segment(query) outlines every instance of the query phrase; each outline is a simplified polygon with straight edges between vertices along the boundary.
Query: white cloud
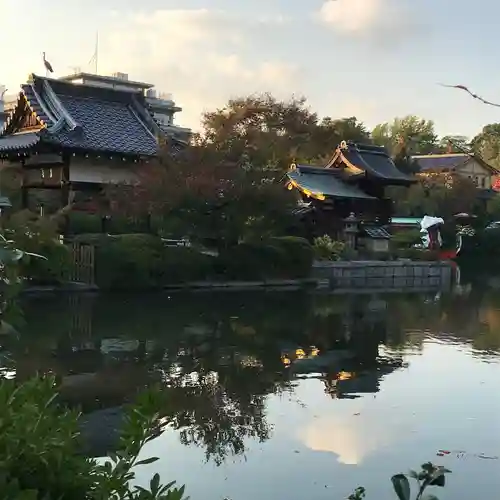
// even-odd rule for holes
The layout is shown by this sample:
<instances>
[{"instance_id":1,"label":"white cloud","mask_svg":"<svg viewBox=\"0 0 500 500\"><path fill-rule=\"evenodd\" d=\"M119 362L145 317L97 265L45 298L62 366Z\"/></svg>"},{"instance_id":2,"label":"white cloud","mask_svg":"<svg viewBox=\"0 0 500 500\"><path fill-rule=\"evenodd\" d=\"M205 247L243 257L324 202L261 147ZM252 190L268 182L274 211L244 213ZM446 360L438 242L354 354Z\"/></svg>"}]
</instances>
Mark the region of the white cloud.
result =
<instances>
[{"instance_id":1,"label":"white cloud","mask_svg":"<svg viewBox=\"0 0 500 500\"><path fill-rule=\"evenodd\" d=\"M372 422L368 425L362 417L355 417L344 415L331 415L311 422L300 434L299 438L310 450L334 453L338 458L338 462L348 465L359 465L369 455L390 443L393 439L387 425L382 422Z\"/></svg>"},{"instance_id":2,"label":"white cloud","mask_svg":"<svg viewBox=\"0 0 500 500\"><path fill-rule=\"evenodd\" d=\"M365 31L375 26L384 14L384 0L327 0L321 7L319 11L319 17L323 22L340 30L353 33Z\"/></svg>"},{"instance_id":3,"label":"white cloud","mask_svg":"<svg viewBox=\"0 0 500 500\"><path fill-rule=\"evenodd\" d=\"M416 14L415 5L405 0L325 0L319 10L314 14L317 20L340 34L362 38L369 38L370 43L377 47L390 48L396 40L400 41L403 38L410 37L421 30L424 26Z\"/></svg>"},{"instance_id":4,"label":"white cloud","mask_svg":"<svg viewBox=\"0 0 500 500\"><path fill-rule=\"evenodd\" d=\"M197 127L202 111L222 106L231 97L257 92L270 91L277 95L288 96L294 92L299 72L297 67L271 55L261 41L267 37L276 36L276 30L286 30L287 19L263 17L256 19L245 19L222 11L200 10L161 10L151 13L137 13L124 17L122 13L105 36L103 43L100 72L122 71L129 73L130 78L147 80L156 85L159 90L173 93L174 98L183 109L178 119L179 124Z\"/></svg>"}]
</instances>

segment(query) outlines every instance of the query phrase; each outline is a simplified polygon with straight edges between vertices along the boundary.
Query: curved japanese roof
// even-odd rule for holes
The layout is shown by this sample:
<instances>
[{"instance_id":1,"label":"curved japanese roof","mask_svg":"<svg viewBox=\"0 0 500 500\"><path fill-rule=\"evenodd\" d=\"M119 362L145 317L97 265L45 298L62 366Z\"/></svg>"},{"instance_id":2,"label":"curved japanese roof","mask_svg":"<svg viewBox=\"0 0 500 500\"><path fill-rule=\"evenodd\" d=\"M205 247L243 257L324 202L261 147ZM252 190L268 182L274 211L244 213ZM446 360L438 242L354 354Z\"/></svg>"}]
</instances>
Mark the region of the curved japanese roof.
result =
<instances>
[{"instance_id":1,"label":"curved japanese roof","mask_svg":"<svg viewBox=\"0 0 500 500\"><path fill-rule=\"evenodd\" d=\"M334 155L326 167L328 169L342 167L348 174L358 176L365 176L382 180L389 184L408 184L414 182L414 178L407 175L398 169L384 147L373 145L359 144L351 142L342 141L340 145L338 146Z\"/></svg>"},{"instance_id":2,"label":"curved japanese roof","mask_svg":"<svg viewBox=\"0 0 500 500\"><path fill-rule=\"evenodd\" d=\"M365 193L356 187L345 183L333 169L329 169L304 165L294 165L293 169L287 172L287 176L292 185L308 196L322 200L328 197L341 198L376 199Z\"/></svg>"},{"instance_id":3,"label":"curved japanese roof","mask_svg":"<svg viewBox=\"0 0 500 500\"><path fill-rule=\"evenodd\" d=\"M17 105L8 118L0 137L0 152L26 148L27 139L20 133L27 116L31 116L32 125L29 132L36 134L40 141L56 145L66 149L140 156L152 156L158 153L158 137L163 134L161 130L150 114L144 97L140 93L71 83L64 81L32 75L29 81L21 87Z\"/></svg>"}]
</instances>

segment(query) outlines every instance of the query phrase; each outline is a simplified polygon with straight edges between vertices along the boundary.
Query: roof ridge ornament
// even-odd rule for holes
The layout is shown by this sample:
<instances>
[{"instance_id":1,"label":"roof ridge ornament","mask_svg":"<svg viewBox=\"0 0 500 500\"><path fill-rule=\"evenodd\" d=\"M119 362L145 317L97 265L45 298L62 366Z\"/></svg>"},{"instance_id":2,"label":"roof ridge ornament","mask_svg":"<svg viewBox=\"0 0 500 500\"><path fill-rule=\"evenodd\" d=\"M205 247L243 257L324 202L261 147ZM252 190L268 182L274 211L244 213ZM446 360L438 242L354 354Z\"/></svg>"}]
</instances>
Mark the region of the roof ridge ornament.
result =
<instances>
[{"instance_id":1,"label":"roof ridge ornament","mask_svg":"<svg viewBox=\"0 0 500 500\"><path fill-rule=\"evenodd\" d=\"M348 145L346 141L344 140L343 140L340 142L339 149L344 150L348 149Z\"/></svg>"}]
</instances>

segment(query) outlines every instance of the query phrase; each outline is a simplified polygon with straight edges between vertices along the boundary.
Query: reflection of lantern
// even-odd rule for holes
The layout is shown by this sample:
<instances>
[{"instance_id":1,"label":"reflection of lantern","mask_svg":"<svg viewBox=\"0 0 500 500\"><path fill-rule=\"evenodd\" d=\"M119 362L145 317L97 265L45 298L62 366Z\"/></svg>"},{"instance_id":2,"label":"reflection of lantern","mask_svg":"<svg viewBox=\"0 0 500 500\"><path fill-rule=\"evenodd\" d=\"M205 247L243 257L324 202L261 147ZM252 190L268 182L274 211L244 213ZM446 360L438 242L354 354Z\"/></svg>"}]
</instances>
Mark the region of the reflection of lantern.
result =
<instances>
[{"instance_id":1,"label":"reflection of lantern","mask_svg":"<svg viewBox=\"0 0 500 500\"><path fill-rule=\"evenodd\" d=\"M345 380L349 380L354 377L354 373L350 372L340 371L337 376L337 380L341 380L339 381Z\"/></svg>"},{"instance_id":2,"label":"reflection of lantern","mask_svg":"<svg viewBox=\"0 0 500 500\"><path fill-rule=\"evenodd\" d=\"M283 355L282 354L281 359L283 363L283 364L287 366L291 364L291 362L289 358Z\"/></svg>"},{"instance_id":3,"label":"reflection of lantern","mask_svg":"<svg viewBox=\"0 0 500 500\"><path fill-rule=\"evenodd\" d=\"M295 352L297 359L303 359L306 355L304 350L300 348L295 351Z\"/></svg>"}]
</instances>

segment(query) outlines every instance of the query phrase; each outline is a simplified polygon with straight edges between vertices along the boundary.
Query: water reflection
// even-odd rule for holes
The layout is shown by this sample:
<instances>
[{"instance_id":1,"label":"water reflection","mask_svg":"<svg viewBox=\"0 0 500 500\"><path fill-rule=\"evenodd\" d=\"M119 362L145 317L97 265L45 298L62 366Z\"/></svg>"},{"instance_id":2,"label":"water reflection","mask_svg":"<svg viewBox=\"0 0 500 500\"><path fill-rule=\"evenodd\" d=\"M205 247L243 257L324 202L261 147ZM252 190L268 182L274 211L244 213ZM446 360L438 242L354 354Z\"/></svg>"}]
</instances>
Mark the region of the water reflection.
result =
<instances>
[{"instance_id":1,"label":"water reflection","mask_svg":"<svg viewBox=\"0 0 500 500\"><path fill-rule=\"evenodd\" d=\"M485 291L445 296L339 296L292 293L171 296L121 297L77 296L28 300L24 305L26 323L17 337L2 337L3 371L15 370L16 379L23 380L37 373L54 373L60 379L62 399L67 403L82 408L87 453L98 457L113 448L122 416L122 406L146 387L159 383L164 387L168 402L165 414L181 443L202 448L206 459L221 465L227 457L244 456L248 443L265 442L274 434L267 413L270 395L281 395L299 402L303 399L304 388L320 382L326 400L356 401L378 393L382 382L408 367L408 354L422 353L427 340L471 348L473 354L486 361L496 359L500 351L500 292ZM369 425L363 412L333 413L325 411L315 419L302 423L298 437L307 449L335 453L342 464L358 464L368 455L392 442L384 420L371 415Z\"/></svg>"}]
</instances>

